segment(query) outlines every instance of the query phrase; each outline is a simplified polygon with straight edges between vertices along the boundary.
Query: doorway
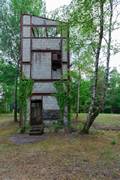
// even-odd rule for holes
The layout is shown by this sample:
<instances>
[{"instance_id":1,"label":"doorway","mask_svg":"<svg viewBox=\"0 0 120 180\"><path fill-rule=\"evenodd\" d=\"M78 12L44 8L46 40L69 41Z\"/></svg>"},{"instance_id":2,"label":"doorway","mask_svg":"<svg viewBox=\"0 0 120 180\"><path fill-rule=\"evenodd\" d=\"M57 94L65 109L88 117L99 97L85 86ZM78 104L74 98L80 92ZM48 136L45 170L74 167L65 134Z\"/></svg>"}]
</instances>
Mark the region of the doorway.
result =
<instances>
[{"instance_id":1,"label":"doorway","mask_svg":"<svg viewBox=\"0 0 120 180\"><path fill-rule=\"evenodd\" d=\"M37 125L41 125L43 123L42 116L42 100L32 100L31 103L31 124L32 126Z\"/></svg>"}]
</instances>

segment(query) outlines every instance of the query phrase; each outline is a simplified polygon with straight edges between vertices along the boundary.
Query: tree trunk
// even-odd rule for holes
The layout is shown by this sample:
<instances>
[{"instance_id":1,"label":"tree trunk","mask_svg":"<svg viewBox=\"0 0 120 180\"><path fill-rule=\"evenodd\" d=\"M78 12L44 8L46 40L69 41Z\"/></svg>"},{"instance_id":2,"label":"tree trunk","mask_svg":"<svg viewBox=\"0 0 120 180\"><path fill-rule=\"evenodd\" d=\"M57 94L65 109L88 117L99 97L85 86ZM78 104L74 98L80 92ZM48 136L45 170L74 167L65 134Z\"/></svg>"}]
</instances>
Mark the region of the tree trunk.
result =
<instances>
[{"instance_id":1,"label":"tree trunk","mask_svg":"<svg viewBox=\"0 0 120 180\"><path fill-rule=\"evenodd\" d=\"M18 121L17 117L18 107L18 103L17 99L18 93L17 95L18 89L17 91L18 87L18 74L19 64L18 62L16 69L16 74L15 83L15 87L14 100L14 122L17 122Z\"/></svg>"},{"instance_id":2,"label":"tree trunk","mask_svg":"<svg viewBox=\"0 0 120 180\"><path fill-rule=\"evenodd\" d=\"M97 91L98 75L99 61L100 57L101 45L102 45L103 33L104 17L104 4L101 0L100 2L100 25L99 40L96 53L95 62L95 67L94 78L94 82L92 90L92 98L91 103L88 114L86 122L81 132L81 133L86 134L90 133L89 132L89 130L95 119L98 115L99 113L99 109L97 105Z\"/></svg>"},{"instance_id":3,"label":"tree trunk","mask_svg":"<svg viewBox=\"0 0 120 180\"><path fill-rule=\"evenodd\" d=\"M78 82L77 95L77 102L76 115L75 119L77 122L78 118L78 117L80 109L80 85L81 77L80 68L78 68L79 75Z\"/></svg>"},{"instance_id":4,"label":"tree trunk","mask_svg":"<svg viewBox=\"0 0 120 180\"><path fill-rule=\"evenodd\" d=\"M105 101L108 87L109 72L110 57L111 55L111 47L112 33L112 26L113 12L113 0L109 0L110 6L110 15L109 24L108 35L107 50L107 57L106 64L105 77L104 81L105 81L104 91L103 98L103 109L101 110L104 110Z\"/></svg>"}]
</instances>

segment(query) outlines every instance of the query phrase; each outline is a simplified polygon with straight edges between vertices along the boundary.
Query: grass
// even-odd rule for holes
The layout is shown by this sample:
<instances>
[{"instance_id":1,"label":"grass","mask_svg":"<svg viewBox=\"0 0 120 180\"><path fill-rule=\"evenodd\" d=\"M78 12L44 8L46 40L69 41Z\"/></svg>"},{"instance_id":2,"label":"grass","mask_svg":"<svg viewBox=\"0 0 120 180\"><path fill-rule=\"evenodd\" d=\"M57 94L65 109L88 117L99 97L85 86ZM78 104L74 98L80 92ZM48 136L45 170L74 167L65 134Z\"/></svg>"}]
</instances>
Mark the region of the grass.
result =
<instances>
[{"instance_id":1,"label":"grass","mask_svg":"<svg viewBox=\"0 0 120 180\"><path fill-rule=\"evenodd\" d=\"M97 123L99 125L107 126L111 126L118 127L119 126L120 128L120 115L118 114L101 114L96 118L95 123ZM85 121L86 120L86 116L88 116L84 113L80 113L82 114L79 114L79 118L81 121Z\"/></svg>"},{"instance_id":2,"label":"grass","mask_svg":"<svg viewBox=\"0 0 120 180\"><path fill-rule=\"evenodd\" d=\"M17 129L16 130L17 127L17 123L16 125L13 121L13 115L11 114L0 114L0 136L5 136L3 137L9 136L15 133Z\"/></svg>"},{"instance_id":3,"label":"grass","mask_svg":"<svg viewBox=\"0 0 120 180\"><path fill-rule=\"evenodd\" d=\"M120 132L104 131L92 131L91 135L86 135L82 136L78 134L65 134L60 132L56 134L52 133L46 134L48 139L34 143L17 145L11 142L9 137L17 132L17 124L13 123L13 119L12 115L0 115L0 179L31 180L38 180L36 179L45 180L85 180L89 180L98 179L102 180L106 179L120 179ZM113 115L100 115L97 120L101 124L105 117L105 124L110 118L112 122L112 117L116 118L116 122L120 117ZM80 114L80 118L84 118L86 116L84 114Z\"/></svg>"},{"instance_id":4,"label":"grass","mask_svg":"<svg viewBox=\"0 0 120 180\"><path fill-rule=\"evenodd\" d=\"M106 125L119 126L120 128L120 115L118 114L100 114L96 120L96 123L98 123L102 125Z\"/></svg>"}]
</instances>

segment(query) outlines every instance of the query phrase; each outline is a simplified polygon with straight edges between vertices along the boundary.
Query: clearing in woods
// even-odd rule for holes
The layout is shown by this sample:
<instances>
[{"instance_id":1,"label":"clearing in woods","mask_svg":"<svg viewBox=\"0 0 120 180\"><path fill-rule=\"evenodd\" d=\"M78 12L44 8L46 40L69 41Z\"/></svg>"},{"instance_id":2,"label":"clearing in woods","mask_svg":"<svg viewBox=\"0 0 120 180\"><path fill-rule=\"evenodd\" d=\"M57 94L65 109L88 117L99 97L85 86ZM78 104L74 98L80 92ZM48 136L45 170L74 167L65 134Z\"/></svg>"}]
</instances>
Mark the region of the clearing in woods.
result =
<instances>
[{"instance_id":1,"label":"clearing in woods","mask_svg":"<svg viewBox=\"0 0 120 180\"><path fill-rule=\"evenodd\" d=\"M68 134L66 135L60 132L56 134L54 133L49 133L45 135L46 137L39 141L33 143L16 145L9 138L17 132L17 124L14 123L12 115L7 115L0 115L0 179L2 180L6 179L15 180L37 180L35 179L44 180L83 180L96 179L101 180L116 179L120 179L120 131L109 131L97 130L93 129L90 135L86 135L82 136L78 134ZM100 115L96 121L99 125L103 125L120 126L120 115ZM79 118L84 119L83 113Z\"/></svg>"}]
</instances>

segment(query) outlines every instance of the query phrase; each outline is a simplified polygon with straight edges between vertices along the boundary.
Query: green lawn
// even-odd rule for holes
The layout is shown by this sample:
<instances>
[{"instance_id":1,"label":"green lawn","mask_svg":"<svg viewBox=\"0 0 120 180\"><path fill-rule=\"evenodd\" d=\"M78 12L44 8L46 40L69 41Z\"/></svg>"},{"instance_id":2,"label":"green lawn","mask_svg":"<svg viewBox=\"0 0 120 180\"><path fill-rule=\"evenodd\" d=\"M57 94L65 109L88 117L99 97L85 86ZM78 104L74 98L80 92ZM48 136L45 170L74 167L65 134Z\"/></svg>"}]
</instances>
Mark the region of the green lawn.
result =
<instances>
[{"instance_id":1,"label":"green lawn","mask_svg":"<svg viewBox=\"0 0 120 180\"><path fill-rule=\"evenodd\" d=\"M95 122L100 124L103 125L107 125L120 126L120 115L118 114L102 114L100 115L99 115Z\"/></svg>"},{"instance_id":2,"label":"green lawn","mask_svg":"<svg viewBox=\"0 0 120 180\"><path fill-rule=\"evenodd\" d=\"M100 125L113 126L115 127L118 126L120 127L120 114L101 114L96 118L95 123L96 123ZM87 120L86 119L87 114L83 113L82 112L79 116L79 119L83 121Z\"/></svg>"},{"instance_id":3,"label":"green lawn","mask_svg":"<svg viewBox=\"0 0 120 180\"><path fill-rule=\"evenodd\" d=\"M90 135L69 134L65 134L61 132L57 133L46 133L47 139L35 143L16 145L10 141L10 136L17 133L17 125L13 121L12 115L0 115L0 179L2 180L6 179L17 180L64 180L109 180L120 179L120 132L106 131L99 131L93 130ZM111 121L116 121L116 124L119 120L120 116L116 115L100 115L96 121L96 122L101 123L106 123L115 124ZM84 119L85 115L80 113L80 118Z\"/></svg>"}]
</instances>

